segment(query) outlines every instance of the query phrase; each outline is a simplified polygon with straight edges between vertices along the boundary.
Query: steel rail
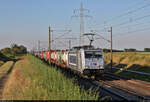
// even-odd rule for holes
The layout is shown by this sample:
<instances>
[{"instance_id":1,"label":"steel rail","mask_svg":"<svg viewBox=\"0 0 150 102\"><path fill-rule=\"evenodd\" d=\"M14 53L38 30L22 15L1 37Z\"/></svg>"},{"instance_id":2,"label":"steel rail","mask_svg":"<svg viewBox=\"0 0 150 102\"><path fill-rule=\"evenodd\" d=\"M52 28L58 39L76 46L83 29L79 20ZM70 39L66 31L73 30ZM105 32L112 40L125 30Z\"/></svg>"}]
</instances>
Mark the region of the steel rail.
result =
<instances>
[{"instance_id":1,"label":"steel rail","mask_svg":"<svg viewBox=\"0 0 150 102\"><path fill-rule=\"evenodd\" d=\"M150 76L150 73L146 73L137 71L129 70L128 70L124 68L114 67L112 68L116 69L129 72L140 74Z\"/></svg>"},{"instance_id":2,"label":"steel rail","mask_svg":"<svg viewBox=\"0 0 150 102\"><path fill-rule=\"evenodd\" d=\"M110 86L114 88L122 91L135 96L141 99L148 100L150 100L150 97L143 96L137 93L126 88L123 88L119 86L115 86L117 85L111 83L111 84L103 81L99 81L106 85Z\"/></svg>"},{"instance_id":3,"label":"steel rail","mask_svg":"<svg viewBox=\"0 0 150 102\"><path fill-rule=\"evenodd\" d=\"M101 82L94 81L93 84L97 85L95 86L100 86L101 89L113 95L114 96L118 97L118 98L123 100L126 101L130 101L132 100L128 98L130 97L126 97L128 96L124 94L125 95L121 94L120 93L122 92L118 92L118 90L110 88L109 85L103 84L99 83Z\"/></svg>"},{"instance_id":4,"label":"steel rail","mask_svg":"<svg viewBox=\"0 0 150 102\"><path fill-rule=\"evenodd\" d=\"M148 97L141 95L134 91L132 91L127 88L122 87L120 86L116 86L115 84L108 82L102 81L104 80L99 80L99 82L101 82L106 85L110 86L119 90L123 90L121 91L128 93L137 97L141 99L148 100L150 100L150 97ZM124 79L122 78L121 77L121 76L114 75L109 73L105 73L105 74L109 74L110 75L109 78L111 79ZM115 76L115 77L114 78L114 76ZM108 77L107 78L108 80ZM119 78L117 78L117 77L118 77Z\"/></svg>"}]
</instances>

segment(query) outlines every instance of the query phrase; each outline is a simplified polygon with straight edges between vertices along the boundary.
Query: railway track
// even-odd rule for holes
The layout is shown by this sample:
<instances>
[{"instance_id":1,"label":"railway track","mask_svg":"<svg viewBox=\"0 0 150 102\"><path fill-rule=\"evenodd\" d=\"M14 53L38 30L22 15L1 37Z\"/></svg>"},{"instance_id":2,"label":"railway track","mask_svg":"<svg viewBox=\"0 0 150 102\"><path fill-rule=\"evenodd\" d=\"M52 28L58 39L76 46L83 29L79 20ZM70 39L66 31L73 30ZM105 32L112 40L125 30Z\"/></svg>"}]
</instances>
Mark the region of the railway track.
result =
<instances>
[{"instance_id":1,"label":"railway track","mask_svg":"<svg viewBox=\"0 0 150 102\"><path fill-rule=\"evenodd\" d=\"M100 87L98 90L103 94L104 91L105 95L103 96L110 96L112 97L112 101L117 100L117 101L119 100L124 101L128 101L143 102L143 101L146 102L150 102L150 97L142 94L133 90L133 89L131 90L130 88L121 86L121 84L117 84L113 81L115 81L122 83L122 82L127 84L127 83L131 85L133 87L142 87L143 89L143 84L146 84L150 89L150 85L149 83L141 82L136 80L132 80L128 78L119 76L117 75L115 75L111 73L105 73L103 77L102 77L97 80L93 80L86 78L88 77L83 76L79 76L79 78L77 78L78 82L84 86L84 85L89 87L91 87L90 85L94 86L95 88ZM62 72L65 73L67 77L72 77L75 75L73 74L67 73L66 69L61 68L58 66L57 68L64 71Z\"/></svg>"},{"instance_id":2,"label":"railway track","mask_svg":"<svg viewBox=\"0 0 150 102\"><path fill-rule=\"evenodd\" d=\"M146 100L148 99L144 97L144 98L140 96L137 97L137 95L133 95L129 89L128 92L124 90L122 90L122 87L119 87L112 84L105 82L107 81L102 80L98 80L98 81L90 79L85 76L79 76L79 81L80 79L82 83L86 85L90 84L95 87L95 90L98 86L100 88L98 89L100 93L100 95L104 93L103 92L105 93L104 97L106 96L110 96L112 97L112 101L116 100L119 101L133 101L137 102L145 100ZM99 98L100 99L103 97Z\"/></svg>"},{"instance_id":3,"label":"railway track","mask_svg":"<svg viewBox=\"0 0 150 102\"><path fill-rule=\"evenodd\" d=\"M128 78L126 78L119 76L109 73L105 73L103 77L101 78L100 79L100 80L93 82L98 85L99 83L101 87L102 85L103 89L104 89L121 98L124 100L133 101L131 100L138 101L145 101L149 102L150 100L150 96L146 96L145 94L138 92L136 91L138 90L134 90L128 87L124 87L124 85L118 84L117 84L114 82L112 81L117 80L116 82L118 83L121 82L119 83L124 82L121 84L127 83L128 86L130 83L131 87L139 87L141 90L141 86L143 88L145 87L142 81L142 85L139 80L138 83L135 79L136 83L135 85L134 80L130 80L130 82ZM150 94L150 89L149 92Z\"/></svg>"}]
</instances>

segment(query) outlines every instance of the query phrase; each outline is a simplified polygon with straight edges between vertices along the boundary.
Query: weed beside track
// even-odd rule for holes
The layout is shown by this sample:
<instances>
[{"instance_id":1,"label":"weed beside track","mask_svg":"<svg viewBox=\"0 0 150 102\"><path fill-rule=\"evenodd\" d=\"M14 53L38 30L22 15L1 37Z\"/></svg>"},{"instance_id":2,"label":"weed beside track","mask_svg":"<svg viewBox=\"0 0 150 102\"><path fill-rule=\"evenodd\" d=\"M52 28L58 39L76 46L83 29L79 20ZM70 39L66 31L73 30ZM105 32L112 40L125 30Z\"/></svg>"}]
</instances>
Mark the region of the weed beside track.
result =
<instances>
[{"instance_id":1,"label":"weed beside track","mask_svg":"<svg viewBox=\"0 0 150 102\"><path fill-rule=\"evenodd\" d=\"M63 75L60 71L55 69L56 68L51 68L43 62L40 60L30 55L26 55L28 56L24 56L22 60L19 61L15 64L14 69L4 89L3 97L4 99L17 100L23 99L24 100L96 100L98 99L98 95L94 92L91 90L86 91L75 83L73 83L74 79L69 79Z\"/></svg>"}]
</instances>

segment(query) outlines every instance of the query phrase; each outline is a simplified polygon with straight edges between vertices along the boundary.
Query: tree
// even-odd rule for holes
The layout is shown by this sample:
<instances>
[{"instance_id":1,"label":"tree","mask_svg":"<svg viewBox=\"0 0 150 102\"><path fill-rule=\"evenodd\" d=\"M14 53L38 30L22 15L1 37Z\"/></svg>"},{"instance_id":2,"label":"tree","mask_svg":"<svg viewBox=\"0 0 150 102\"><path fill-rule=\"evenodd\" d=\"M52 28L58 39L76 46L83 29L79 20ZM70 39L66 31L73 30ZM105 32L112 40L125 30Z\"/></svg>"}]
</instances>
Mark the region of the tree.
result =
<instances>
[{"instance_id":1,"label":"tree","mask_svg":"<svg viewBox=\"0 0 150 102\"><path fill-rule=\"evenodd\" d=\"M131 49L124 49L125 52L136 52L137 50L133 48L129 48Z\"/></svg>"},{"instance_id":2,"label":"tree","mask_svg":"<svg viewBox=\"0 0 150 102\"><path fill-rule=\"evenodd\" d=\"M144 48L145 53L146 52L150 52L150 48Z\"/></svg>"},{"instance_id":3,"label":"tree","mask_svg":"<svg viewBox=\"0 0 150 102\"><path fill-rule=\"evenodd\" d=\"M20 46L20 50L22 54L26 54L27 52L27 48L22 45Z\"/></svg>"},{"instance_id":4,"label":"tree","mask_svg":"<svg viewBox=\"0 0 150 102\"><path fill-rule=\"evenodd\" d=\"M1 53L6 56L9 57L13 58L15 55L15 53L10 49L12 48L5 48L1 50Z\"/></svg>"},{"instance_id":5,"label":"tree","mask_svg":"<svg viewBox=\"0 0 150 102\"><path fill-rule=\"evenodd\" d=\"M18 46L17 44L13 44L12 43L11 48L15 55L22 54L26 54L27 52L27 48L22 45Z\"/></svg>"},{"instance_id":6,"label":"tree","mask_svg":"<svg viewBox=\"0 0 150 102\"><path fill-rule=\"evenodd\" d=\"M17 44L13 44L12 43L11 48L5 48L1 50L1 53L6 56L8 57L12 57L12 58L17 55L22 54L26 54L27 52L27 48L22 45L18 46Z\"/></svg>"}]
</instances>

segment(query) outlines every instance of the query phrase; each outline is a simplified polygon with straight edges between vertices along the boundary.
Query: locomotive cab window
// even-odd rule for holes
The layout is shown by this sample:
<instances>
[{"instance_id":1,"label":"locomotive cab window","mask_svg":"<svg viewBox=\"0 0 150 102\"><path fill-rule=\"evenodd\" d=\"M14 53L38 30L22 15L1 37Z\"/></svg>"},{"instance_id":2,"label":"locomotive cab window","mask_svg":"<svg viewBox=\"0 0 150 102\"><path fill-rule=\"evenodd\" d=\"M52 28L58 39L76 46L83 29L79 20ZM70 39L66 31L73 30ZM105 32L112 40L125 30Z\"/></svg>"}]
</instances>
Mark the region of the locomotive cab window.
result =
<instances>
[{"instance_id":1,"label":"locomotive cab window","mask_svg":"<svg viewBox=\"0 0 150 102\"><path fill-rule=\"evenodd\" d=\"M100 52L94 52L86 51L85 54L85 58L102 58L102 53Z\"/></svg>"}]
</instances>

